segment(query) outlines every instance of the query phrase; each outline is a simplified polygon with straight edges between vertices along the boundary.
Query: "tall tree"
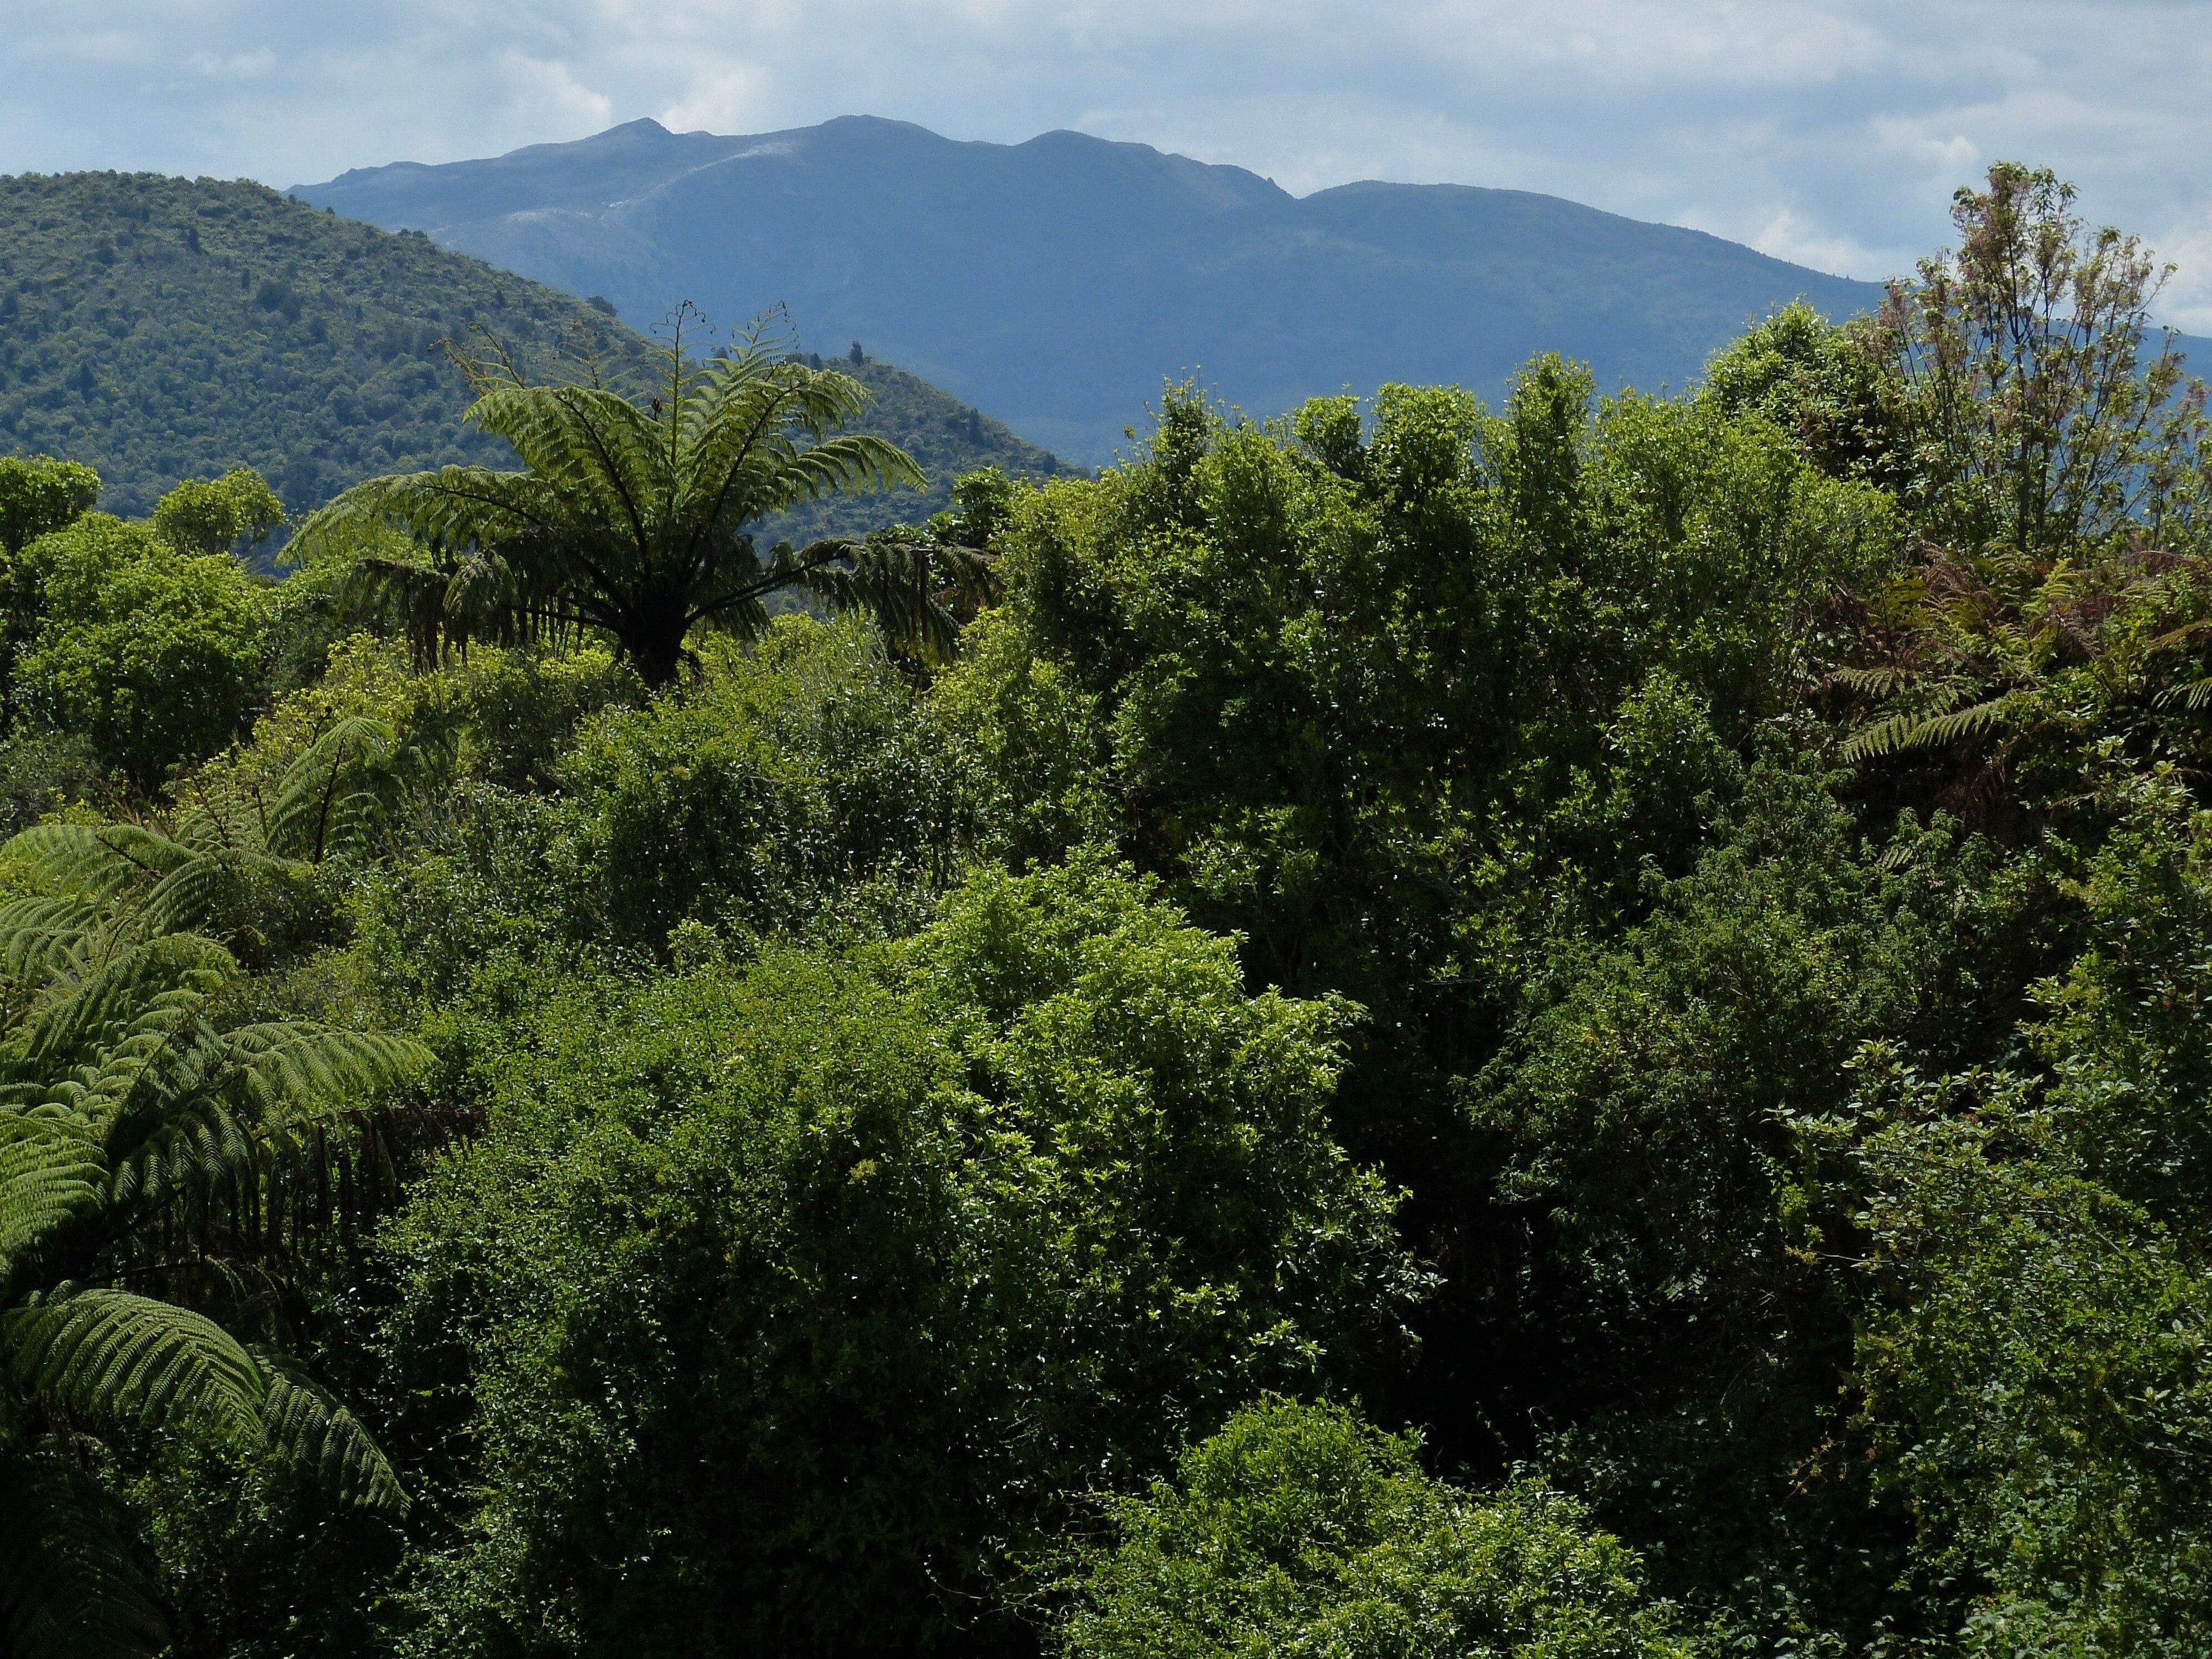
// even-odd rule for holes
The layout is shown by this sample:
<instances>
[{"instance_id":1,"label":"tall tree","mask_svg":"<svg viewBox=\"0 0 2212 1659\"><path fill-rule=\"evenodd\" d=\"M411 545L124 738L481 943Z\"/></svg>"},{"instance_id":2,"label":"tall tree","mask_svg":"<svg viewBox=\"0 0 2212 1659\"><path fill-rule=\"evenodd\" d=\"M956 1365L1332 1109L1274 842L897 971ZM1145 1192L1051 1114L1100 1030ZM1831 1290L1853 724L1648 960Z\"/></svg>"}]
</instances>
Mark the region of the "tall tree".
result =
<instances>
[{"instance_id":1,"label":"tall tree","mask_svg":"<svg viewBox=\"0 0 2212 1659\"><path fill-rule=\"evenodd\" d=\"M1969 552L2008 549L2026 554L2069 549L2160 520L2197 447L2203 389L2185 386L2181 356L2169 331L2152 346L2149 313L2168 271L2137 239L2110 228L2090 232L2073 210L2075 191L2050 171L2002 161L1990 167L1984 191L1961 186L1953 202L1960 248L1921 261L1917 282L1895 281L1868 338L1876 357L1893 371L1902 422L1913 457L1917 506L1931 535Z\"/></svg>"},{"instance_id":2,"label":"tall tree","mask_svg":"<svg viewBox=\"0 0 2212 1659\"><path fill-rule=\"evenodd\" d=\"M2148 316L2167 270L2137 239L2109 228L2090 232L2073 210L2075 191L2049 171L1998 162L1980 190L1960 188L1954 200L1960 247L1921 262L1918 281L1893 283L1880 316L1858 336L1875 364L1904 457L1895 470L1921 547L1884 588L1854 599L1859 658L1832 678L1861 717L1841 753L1846 762L1881 761L1898 781L1914 776L1942 806L2024 832L2039 801L2072 793L2094 745L2118 735L2144 752L2166 743L2197 747L2209 689L2204 644L2212 624L2212 563L2206 559L2212 471L2203 383L2185 380L2173 335L2154 331Z\"/></svg>"},{"instance_id":3,"label":"tall tree","mask_svg":"<svg viewBox=\"0 0 2212 1659\"><path fill-rule=\"evenodd\" d=\"M834 607L872 611L896 641L926 656L943 653L954 624L934 599L957 553L838 538L761 550L751 529L769 515L828 494L921 483L921 471L904 453L880 438L838 431L866 409L871 394L849 375L811 368L757 325L726 349L698 361L686 355L685 339L703 325L687 306L673 319L653 383L630 393L601 383L595 369L583 384L532 385L501 352L461 360L478 394L468 418L514 446L521 471L464 466L371 480L344 493L302 526L296 550L306 558L355 557L365 589L402 609L420 644L587 627L605 630L652 687L668 684L685 658L685 636L702 625L750 635L766 624L768 595L786 588L808 591Z\"/></svg>"}]
</instances>

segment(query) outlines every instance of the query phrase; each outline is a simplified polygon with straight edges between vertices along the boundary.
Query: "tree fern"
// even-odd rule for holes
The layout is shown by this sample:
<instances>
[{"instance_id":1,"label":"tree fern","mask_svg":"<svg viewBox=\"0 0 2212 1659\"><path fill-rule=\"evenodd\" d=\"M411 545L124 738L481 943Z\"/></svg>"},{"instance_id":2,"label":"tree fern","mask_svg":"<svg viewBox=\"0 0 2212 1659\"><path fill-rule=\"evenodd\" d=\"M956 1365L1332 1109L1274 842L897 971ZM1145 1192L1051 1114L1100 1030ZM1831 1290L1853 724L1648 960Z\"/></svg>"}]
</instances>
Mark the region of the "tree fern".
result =
<instances>
[{"instance_id":1,"label":"tree fern","mask_svg":"<svg viewBox=\"0 0 2212 1659\"><path fill-rule=\"evenodd\" d=\"M257 1218L271 1196L326 1180L331 1149L349 1112L409 1082L428 1056L404 1039L289 1021L223 1024L215 998L240 971L222 943L173 925L234 897L240 872L269 866L288 872L374 830L393 755L388 732L359 722L332 729L293 767L270 811L215 829L190 820L172 836L137 826L44 826L5 849L17 875L40 889L0 910L0 958L24 989L18 1024L0 1041L0 1502L8 1510L0 1574L8 1653L152 1655L164 1638L112 1507L68 1453L70 1437L127 1426L206 1437L273 1461L339 1502L396 1511L404 1504L396 1475L362 1424L274 1347L249 1348L207 1312L173 1298L210 1276L161 1241L206 1235L217 1206Z\"/></svg>"},{"instance_id":2,"label":"tree fern","mask_svg":"<svg viewBox=\"0 0 2212 1659\"><path fill-rule=\"evenodd\" d=\"M685 356L685 335L698 325L689 308L679 313L655 381L629 394L599 384L530 385L498 353L465 363L479 392L469 418L514 447L520 471L464 466L372 480L346 492L303 525L292 546L304 558L351 565L356 602L406 617L416 638L456 643L588 627L605 631L654 687L675 676L690 629L704 626L750 635L767 623L766 598L783 588L808 591L834 607L868 610L908 648L939 656L948 648L953 624L936 597L950 575L940 552L835 540L758 550L748 528L769 515L823 495L923 482L912 459L881 439L839 431L866 406L866 388L836 371L808 368L759 325L702 363Z\"/></svg>"},{"instance_id":3,"label":"tree fern","mask_svg":"<svg viewBox=\"0 0 2212 1659\"><path fill-rule=\"evenodd\" d=\"M359 717L337 720L288 766L270 801L245 799L243 791L221 783L196 797L171 833L133 823L40 825L16 836L0 856L32 894L0 906L0 962L10 976L52 998L152 942L201 933L265 905L270 894L302 888L327 859L373 854L407 795L436 764L422 744L401 744L384 723Z\"/></svg>"}]
</instances>

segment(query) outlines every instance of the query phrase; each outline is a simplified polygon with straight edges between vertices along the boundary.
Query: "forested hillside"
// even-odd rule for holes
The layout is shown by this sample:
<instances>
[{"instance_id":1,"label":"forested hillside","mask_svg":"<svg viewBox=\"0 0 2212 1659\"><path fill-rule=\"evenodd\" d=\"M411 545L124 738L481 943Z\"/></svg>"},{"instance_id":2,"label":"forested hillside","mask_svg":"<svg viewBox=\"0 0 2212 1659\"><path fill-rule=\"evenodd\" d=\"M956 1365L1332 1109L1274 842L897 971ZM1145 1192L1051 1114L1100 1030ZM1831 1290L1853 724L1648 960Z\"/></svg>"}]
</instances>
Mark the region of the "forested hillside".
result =
<instances>
[{"instance_id":1,"label":"forested hillside","mask_svg":"<svg viewBox=\"0 0 2212 1659\"><path fill-rule=\"evenodd\" d=\"M444 340L475 346L472 325L491 331L532 372L550 372L564 349L588 343L617 371L637 363L644 338L585 301L406 235L342 220L252 184L116 174L0 177L0 452L67 453L98 468L110 507L137 515L175 482L249 466L263 474L295 513L319 506L343 486L382 471L507 458L507 446L464 428L470 388L439 348ZM1053 459L918 379L873 362L854 371L882 395L861 425L884 432L923 460L930 484L921 501L853 506L834 522L822 509L798 530L861 533L884 517L923 516L943 507L959 472L994 464L1018 476L1049 475Z\"/></svg>"},{"instance_id":2,"label":"forested hillside","mask_svg":"<svg viewBox=\"0 0 2212 1659\"><path fill-rule=\"evenodd\" d=\"M623 389L479 371L472 419L512 447L506 468L369 478L294 526L297 576L257 582L241 562L283 508L250 471L177 487L140 519L100 512L92 471L64 459L0 459L8 684L1 769L0 1234L0 1651L13 1655L687 1659L791 1653L1098 1659L1307 1654L1381 1659L2197 1659L2212 1635L2212 425L2149 324L2156 261L2080 220L2056 178L2002 164L1956 202L1960 244L1850 327L1793 307L1735 339L1687 390L1601 398L1585 365L1535 356L1495 407L1457 386L1394 384L1247 422L1185 385L1098 477L965 476L942 511L852 544L774 550L749 532L772 510L915 477L835 358L666 350Z\"/></svg>"}]
</instances>

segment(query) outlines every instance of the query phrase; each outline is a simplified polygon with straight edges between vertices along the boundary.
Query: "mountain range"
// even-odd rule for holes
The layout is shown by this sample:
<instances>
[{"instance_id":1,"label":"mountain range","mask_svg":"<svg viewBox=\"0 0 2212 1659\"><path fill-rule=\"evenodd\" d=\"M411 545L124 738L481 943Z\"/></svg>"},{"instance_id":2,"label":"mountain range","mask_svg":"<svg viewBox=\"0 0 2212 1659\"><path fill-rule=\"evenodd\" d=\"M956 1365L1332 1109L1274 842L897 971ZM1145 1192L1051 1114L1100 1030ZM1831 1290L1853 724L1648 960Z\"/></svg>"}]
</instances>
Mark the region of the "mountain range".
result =
<instances>
[{"instance_id":1,"label":"mountain range","mask_svg":"<svg viewBox=\"0 0 2212 1659\"><path fill-rule=\"evenodd\" d=\"M1829 276L1694 230L1638 222L1547 196L1507 190L1363 182L1295 197L1255 173L1063 131L1012 145L952 141L908 123L850 116L795 131L740 137L675 132L643 119L573 143L532 146L491 160L358 169L294 193L392 230L404 228L573 293L606 296L633 326L648 326L684 298L729 325L782 301L809 346L840 352L854 338L1071 459L1106 461L1169 380L1197 374L1214 394L1256 415L1277 414L1310 395L1394 381L1456 381L1494 399L1516 366L1540 349L1589 361L1604 387L1681 386L1750 321L1800 296L1831 315L1852 314L1879 300L1878 285Z\"/></svg>"}]
</instances>

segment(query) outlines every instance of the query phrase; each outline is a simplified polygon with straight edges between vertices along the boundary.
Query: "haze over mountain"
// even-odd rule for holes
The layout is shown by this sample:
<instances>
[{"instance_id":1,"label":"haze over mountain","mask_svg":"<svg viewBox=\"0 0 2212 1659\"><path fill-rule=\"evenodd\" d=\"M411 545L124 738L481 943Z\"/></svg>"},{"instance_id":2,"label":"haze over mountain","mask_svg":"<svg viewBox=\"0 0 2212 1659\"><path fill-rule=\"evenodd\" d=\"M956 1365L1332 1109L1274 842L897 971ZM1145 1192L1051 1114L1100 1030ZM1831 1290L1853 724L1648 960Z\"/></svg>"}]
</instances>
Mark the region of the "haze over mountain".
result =
<instances>
[{"instance_id":1,"label":"haze over mountain","mask_svg":"<svg viewBox=\"0 0 2212 1659\"><path fill-rule=\"evenodd\" d=\"M532 146L492 160L357 169L297 194L386 228L421 228L439 242L576 293L606 295L633 325L647 325L686 297L727 325L781 300L811 347L836 351L855 338L1073 459L1105 460L1168 377L1199 370L1213 392L1256 414L1275 414L1310 395L1393 381L1457 381L1492 398L1531 353L1553 349L1590 362L1602 386L1680 385L1751 320L1801 295L1832 316L1855 313L1879 298L1876 285L1827 276L1698 232L1633 221L1543 195L1474 187L1357 183L1297 198L1255 173L1060 131L1015 145L951 141L909 124L852 116L799 130L745 137L674 132L641 119L575 143Z\"/></svg>"}]
</instances>

